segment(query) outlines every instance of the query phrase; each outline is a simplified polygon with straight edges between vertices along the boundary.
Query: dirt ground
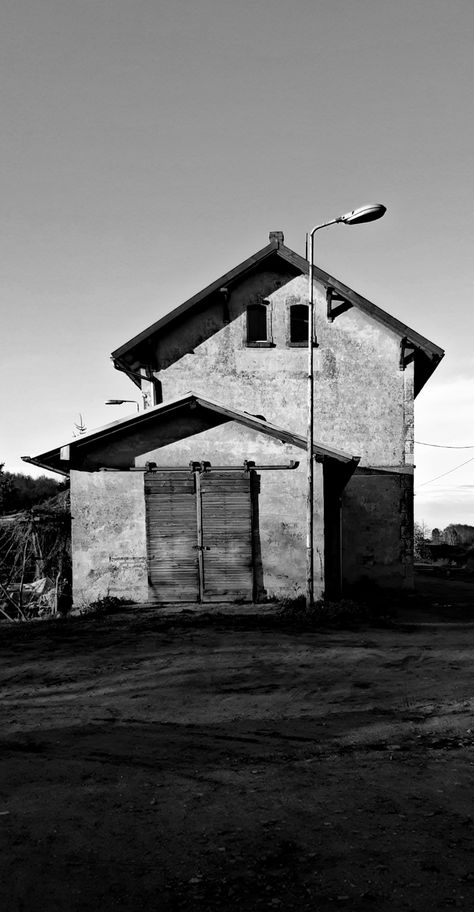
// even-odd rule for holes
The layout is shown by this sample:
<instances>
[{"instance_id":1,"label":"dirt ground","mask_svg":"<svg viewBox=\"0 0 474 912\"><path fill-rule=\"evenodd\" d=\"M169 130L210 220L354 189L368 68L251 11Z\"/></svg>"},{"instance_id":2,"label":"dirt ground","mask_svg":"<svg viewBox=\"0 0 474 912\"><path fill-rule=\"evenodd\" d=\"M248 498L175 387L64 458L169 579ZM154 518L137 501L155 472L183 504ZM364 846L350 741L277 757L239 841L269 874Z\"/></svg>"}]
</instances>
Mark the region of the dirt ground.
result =
<instances>
[{"instance_id":1,"label":"dirt ground","mask_svg":"<svg viewBox=\"0 0 474 912\"><path fill-rule=\"evenodd\" d=\"M84 910L199 910L299 910L444 910L449 907L472 910L474 902L474 584L424 578L422 593L400 612L397 626L339 630L310 630L278 624L268 617L259 629L254 616L189 620L187 616L162 619L158 612L137 610L110 617L0 627L1 753L0 812L0 907L8 912L78 912Z\"/></svg>"}]
</instances>

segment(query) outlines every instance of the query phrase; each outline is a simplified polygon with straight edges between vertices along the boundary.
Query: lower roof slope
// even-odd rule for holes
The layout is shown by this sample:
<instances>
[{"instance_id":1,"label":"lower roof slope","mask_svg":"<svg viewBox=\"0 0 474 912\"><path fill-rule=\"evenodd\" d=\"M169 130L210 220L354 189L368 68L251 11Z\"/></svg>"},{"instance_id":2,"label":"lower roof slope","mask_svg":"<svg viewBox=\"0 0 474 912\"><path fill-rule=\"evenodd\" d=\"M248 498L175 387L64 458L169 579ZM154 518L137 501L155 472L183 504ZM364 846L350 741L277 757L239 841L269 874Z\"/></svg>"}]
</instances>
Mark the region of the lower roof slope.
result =
<instances>
[{"instance_id":1,"label":"lower roof slope","mask_svg":"<svg viewBox=\"0 0 474 912\"><path fill-rule=\"evenodd\" d=\"M305 438L248 413L226 406L190 392L185 396L159 405L147 410L119 420L72 439L67 443L34 457L23 457L23 461L66 475L70 469L82 469L92 471L104 468L126 469L134 467L134 461L137 456L219 425L234 421L266 435L304 450L308 447ZM328 460L349 478L359 462L359 457L326 446L316 441L312 449L318 462Z\"/></svg>"}]
</instances>

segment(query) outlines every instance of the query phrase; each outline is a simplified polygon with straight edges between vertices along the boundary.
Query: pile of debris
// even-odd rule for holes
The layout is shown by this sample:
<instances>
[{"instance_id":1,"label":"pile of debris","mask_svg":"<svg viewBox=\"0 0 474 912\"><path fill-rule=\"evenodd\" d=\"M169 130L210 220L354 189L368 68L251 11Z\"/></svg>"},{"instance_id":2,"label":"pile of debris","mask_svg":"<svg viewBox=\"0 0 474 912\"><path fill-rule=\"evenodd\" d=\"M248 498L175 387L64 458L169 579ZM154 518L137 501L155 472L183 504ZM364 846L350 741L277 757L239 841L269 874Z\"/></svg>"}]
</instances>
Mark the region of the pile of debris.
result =
<instances>
[{"instance_id":1,"label":"pile of debris","mask_svg":"<svg viewBox=\"0 0 474 912\"><path fill-rule=\"evenodd\" d=\"M71 566L70 503L68 491L64 491L29 510L0 517L0 619L13 622L46 616L67 613L71 604Z\"/></svg>"}]
</instances>

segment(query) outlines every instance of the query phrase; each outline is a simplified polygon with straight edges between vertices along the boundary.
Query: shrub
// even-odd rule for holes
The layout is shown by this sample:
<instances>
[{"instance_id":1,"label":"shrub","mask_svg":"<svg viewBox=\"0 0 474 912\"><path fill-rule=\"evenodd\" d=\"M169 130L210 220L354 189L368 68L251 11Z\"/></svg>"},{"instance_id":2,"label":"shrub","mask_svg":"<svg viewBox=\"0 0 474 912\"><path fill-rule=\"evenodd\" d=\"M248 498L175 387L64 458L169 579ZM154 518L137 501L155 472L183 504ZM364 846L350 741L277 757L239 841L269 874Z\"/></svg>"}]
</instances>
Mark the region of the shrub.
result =
<instances>
[{"instance_id":1,"label":"shrub","mask_svg":"<svg viewBox=\"0 0 474 912\"><path fill-rule=\"evenodd\" d=\"M102 616L114 613L119 611L130 604L131 600L110 595L106 595L78 609L73 609L72 615L85 615Z\"/></svg>"},{"instance_id":2,"label":"shrub","mask_svg":"<svg viewBox=\"0 0 474 912\"><path fill-rule=\"evenodd\" d=\"M346 598L334 601L321 599L315 602L309 610L306 605L306 599L304 595L286 598L281 601L281 610L280 615L283 619L297 622L310 626L331 626L342 627L381 619L376 611L365 603Z\"/></svg>"}]
</instances>

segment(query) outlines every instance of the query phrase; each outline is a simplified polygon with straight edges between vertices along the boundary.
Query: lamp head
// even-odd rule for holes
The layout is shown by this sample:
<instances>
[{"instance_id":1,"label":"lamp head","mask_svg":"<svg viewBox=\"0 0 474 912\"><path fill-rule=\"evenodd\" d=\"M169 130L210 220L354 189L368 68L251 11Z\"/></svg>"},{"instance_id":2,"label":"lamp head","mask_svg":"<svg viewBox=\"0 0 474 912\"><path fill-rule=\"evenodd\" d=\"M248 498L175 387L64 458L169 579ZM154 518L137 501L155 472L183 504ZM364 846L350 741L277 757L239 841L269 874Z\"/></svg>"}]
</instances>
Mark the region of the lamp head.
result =
<instances>
[{"instance_id":1,"label":"lamp head","mask_svg":"<svg viewBox=\"0 0 474 912\"><path fill-rule=\"evenodd\" d=\"M105 402L106 405L120 405L124 403L125 401L126 400L118 399L110 399Z\"/></svg>"},{"instance_id":2,"label":"lamp head","mask_svg":"<svg viewBox=\"0 0 474 912\"><path fill-rule=\"evenodd\" d=\"M371 205L365 205L343 215L337 219L338 222L342 222L347 225L355 225L376 220L382 217L386 211L386 207L382 204L373 204Z\"/></svg>"}]
</instances>

